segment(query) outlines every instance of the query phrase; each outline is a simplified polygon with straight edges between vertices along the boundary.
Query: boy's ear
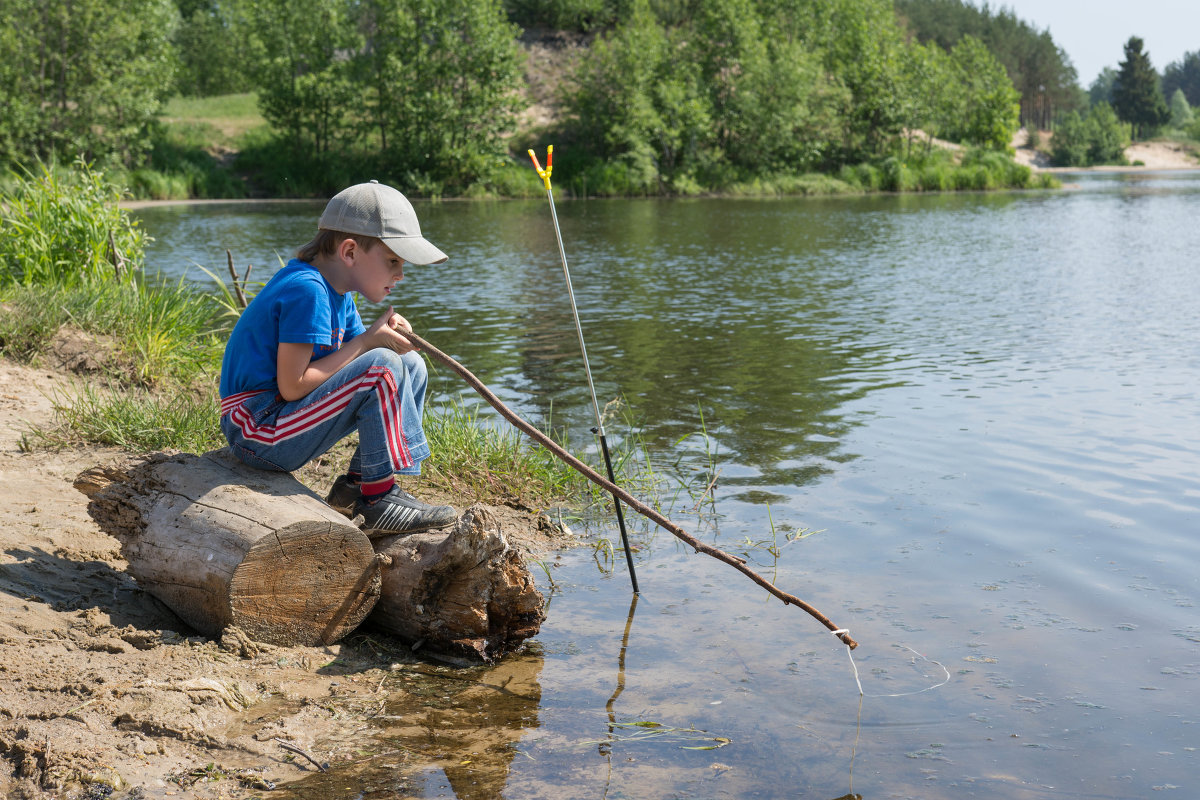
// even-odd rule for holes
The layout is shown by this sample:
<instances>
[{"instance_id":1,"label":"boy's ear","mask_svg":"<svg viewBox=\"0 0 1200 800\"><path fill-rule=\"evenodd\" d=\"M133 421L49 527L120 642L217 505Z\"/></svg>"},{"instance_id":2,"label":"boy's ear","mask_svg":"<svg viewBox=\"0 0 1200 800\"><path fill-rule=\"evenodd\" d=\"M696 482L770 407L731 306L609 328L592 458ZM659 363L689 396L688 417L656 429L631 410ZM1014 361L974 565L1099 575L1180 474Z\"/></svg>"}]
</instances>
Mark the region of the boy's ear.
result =
<instances>
[{"instance_id":1,"label":"boy's ear","mask_svg":"<svg viewBox=\"0 0 1200 800\"><path fill-rule=\"evenodd\" d=\"M358 249L358 244L353 237L347 236L339 242L336 251L338 255L343 261L348 263L352 261Z\"/></svg>"}]
</instances>

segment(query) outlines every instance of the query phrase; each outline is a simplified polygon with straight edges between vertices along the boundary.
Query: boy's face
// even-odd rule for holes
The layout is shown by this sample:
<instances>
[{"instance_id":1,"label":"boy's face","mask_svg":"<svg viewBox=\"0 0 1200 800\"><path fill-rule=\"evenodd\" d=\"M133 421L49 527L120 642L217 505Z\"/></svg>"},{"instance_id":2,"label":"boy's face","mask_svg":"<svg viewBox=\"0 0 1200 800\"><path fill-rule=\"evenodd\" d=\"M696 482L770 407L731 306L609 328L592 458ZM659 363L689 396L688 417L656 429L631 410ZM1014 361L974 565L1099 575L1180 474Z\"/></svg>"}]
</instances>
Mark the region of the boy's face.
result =
<instances>
[{"instance_id":1,"label":"boy's face","mask_svg":"<svg viewBox=\"0 0 1200 800\"><path fill-rule=\"evenodd\" d=\"M379 243L368 249L356 245L350 254L350 272L354 289L373 303L381 303L397 282L403 279L403 268L404 262L385 245Z\"/></svg>"}]
</instances>

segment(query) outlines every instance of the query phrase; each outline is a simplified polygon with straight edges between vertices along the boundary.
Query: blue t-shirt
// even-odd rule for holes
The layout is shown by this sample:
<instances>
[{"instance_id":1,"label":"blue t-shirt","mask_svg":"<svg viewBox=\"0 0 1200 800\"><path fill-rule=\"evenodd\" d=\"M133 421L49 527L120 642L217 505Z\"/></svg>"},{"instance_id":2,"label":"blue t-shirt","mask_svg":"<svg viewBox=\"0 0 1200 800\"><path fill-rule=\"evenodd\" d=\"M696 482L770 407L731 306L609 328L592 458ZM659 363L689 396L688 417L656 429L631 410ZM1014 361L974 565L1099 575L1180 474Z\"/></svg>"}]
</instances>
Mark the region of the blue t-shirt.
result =
<instances>
[{"instance_id":1,"label":"blue t-shirt","mask_svg":"<svg viewBox=\"0 0 1200 800\"><path fill-rule=\"evenodd\" d=\"M222 398L243 391L277 391L277 356L279 343L313 343L313 361L338 350L342 343L366 332L351 293L338 294L314 266L294 258L284 268L274 275L244 310L227 343L221 368L220 393Z\"/></svg>"}]
</instances>

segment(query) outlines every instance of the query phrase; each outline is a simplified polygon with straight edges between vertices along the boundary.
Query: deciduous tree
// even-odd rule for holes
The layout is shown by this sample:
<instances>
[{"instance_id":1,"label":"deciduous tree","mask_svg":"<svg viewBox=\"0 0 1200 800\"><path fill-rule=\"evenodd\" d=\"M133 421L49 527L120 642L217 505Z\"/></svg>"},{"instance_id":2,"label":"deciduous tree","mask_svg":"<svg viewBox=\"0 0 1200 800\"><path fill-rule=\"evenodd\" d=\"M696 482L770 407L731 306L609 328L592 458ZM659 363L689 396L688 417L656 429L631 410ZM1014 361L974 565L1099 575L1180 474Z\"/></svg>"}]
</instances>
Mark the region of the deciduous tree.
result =
<instances>
[{"instance_id":1,"label":"deciduous tree","mask_svg":"<svg viewBox=\"0 0 1200 800\"><path fill-rule=\"evenodd\" d=\"M1007 150L1019 125L1020 114L1019 95L1003 67L980 40L968 35L963 37L950 51L950 79L944 88L946 92L958 98L958 110L946 134L955 139L996 150Z\"/></svg>"},{"instance_id":2,"label":"deciduous tree","mask_svg":"<svg viewBox=\"0 0 1200 800\"><path fill-rule=\"evenodd\" d=\"M1048 30L1040 31L1001 5L997 11L986 3L977 5L961 0L895 0L896 9L906 30L923 43L934 42L948 52L963 36L970 35L981 41L1000 62L1020 95L1021 119L1025 124L1047 127L1056 114L1081 107L1075 69L1066 53L1053 39Z\"/></svg>"},{"instance_id":3,"label":"deciduous tree","mask_svg":"<svg viewBox=\"0 0 1200 800\"><path fill-rule=\"evenodd\" d=\"M177 12L172 0L1 0L0 13L0 158L8 162L81 156L92 159L133 163L146 151L160 105L171 87L175 60L169 40L177 23Z\"/></svg>"},{"instance_id":4,"label":"deciduous tree","mask_svg":"<svg viewBox=\"0 0 1200 800\"><path fill-rule=\"evenodd\" d=\"M370 110L379 134L385 162L436 191L436 185L446 184L460 188L488 176L505 156L504 132L512 130L521 73L515 27L507 21L499 0L369 0L361 4L359 27L366 35L362 64L368 77L360 83L360 101Z\"/></svg>"},{"instance_id":5,"label":"deciduous tree","mask_svg":"<svg viewBox=\"0 0 1200 800\"><path fill-rule=\"evenodd\" d=\"M236 23L237 17L233 14L234 4L215 0L176 0L180 15L180 24L173 38L179 61L176 77L176 91L181 95L202 97L249 91L254 88L251 73L256 54L249 49L246 31Z\"/></svg>"},{"instance_id":6,"label":"deciduous tree","mask_svg":"<svg viewBox=\"0 0 1200 800\"><path fill-rule=\"evenodd\" d=\"M1171 120L1171 124L1177 128L1186 129L1191 123L1193 119L1193 112L1182 89L1176 88L1171 96L1170 106Z\"/></svg>"},{"instance_id":7,"label":"deciduous tree","mask_svg":"<svg viewBox=\"0 0 1200 800\"><path fill-rule=\"evenodd\" d=\"M240 15L261 54L254 67L262 115L291 146L293 159L322 159L332 152L346 153L361 135L364 106L361 89L355 85L352 55L362 50L362 38L349 14L345 0L240 0Z\"/></svg>"}]
</instances>

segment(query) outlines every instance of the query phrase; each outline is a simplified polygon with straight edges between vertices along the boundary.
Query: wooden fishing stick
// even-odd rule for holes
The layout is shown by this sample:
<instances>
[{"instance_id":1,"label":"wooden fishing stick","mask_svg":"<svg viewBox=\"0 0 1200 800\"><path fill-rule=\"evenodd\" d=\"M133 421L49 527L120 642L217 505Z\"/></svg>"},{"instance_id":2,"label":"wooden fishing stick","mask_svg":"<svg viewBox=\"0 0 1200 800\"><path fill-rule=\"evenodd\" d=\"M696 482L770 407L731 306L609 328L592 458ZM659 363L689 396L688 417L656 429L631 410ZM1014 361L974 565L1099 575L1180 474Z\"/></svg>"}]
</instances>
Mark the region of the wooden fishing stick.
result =
<instances>
[{"instance_id":1,"label":"wooden fishing stick","mask_svg":"<svg viewBox=\"0 0 1200 800\"><path fill-rule=\"evenodd\" d=\"M399 333L432 358L451 368L507 420L591 481L622 500L629 506L699 552L706 554L733 567L786 604L800 607L825 626L852 650L859 645L845 629L839 628L817 609L800 598L779 589L747 566L745 560L703 543L665 517L598 473L562 448L545 434L513 412L475 376L458 362L415 334L406 330Z\"/></svg>"}]
</instances>

